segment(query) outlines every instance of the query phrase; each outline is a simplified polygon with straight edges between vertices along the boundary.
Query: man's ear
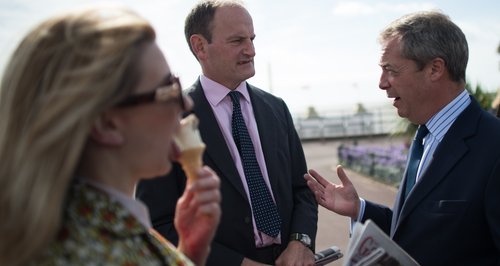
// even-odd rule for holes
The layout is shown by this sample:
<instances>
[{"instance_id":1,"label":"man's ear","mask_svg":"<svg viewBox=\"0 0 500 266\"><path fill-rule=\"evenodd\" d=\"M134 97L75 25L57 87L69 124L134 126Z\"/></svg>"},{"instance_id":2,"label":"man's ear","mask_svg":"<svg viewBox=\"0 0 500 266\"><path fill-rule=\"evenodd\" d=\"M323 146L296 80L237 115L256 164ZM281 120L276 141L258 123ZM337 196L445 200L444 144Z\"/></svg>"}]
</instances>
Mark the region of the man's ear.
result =
<instances>
[{"instance_id":1,"label":"man's ear","mask_svg":"<svg viewBox=\"0 0 500 266\"><path fill-rule=\"evenodd\" d=\"M122 133L117 126L115 119L111 114L105 112L99 116L93 124L90 135L91 139L95 142L102 145L109 146L116 146L120 145L124 142L124 138Z\"/></svg>"},{"instance_id":2,"label":"man's ear","mask_svg":"<svg viewBox=\"0 0 500 266\"><path fill-rule=\"evenodd\" d=\"M202 35L198 34L193 34L190 38L190 44L193 50L193 51L198 59L199 60L203 58L204 59L206 55L206 51L208 43L208 42Z\"/></svg>"},{"instance_id":3,"label":"man's ear","mask_svg":"<svg viewBox=\"0 0 500 266\"><path fill-rule=\"evenodd\" d=\"M435 81L440 79L445 74L446 70L447 70L445 61L441 58L437 57L438 58L434 58L430 63L430 77L432 81Z\"/></svg>"}]
</instances>

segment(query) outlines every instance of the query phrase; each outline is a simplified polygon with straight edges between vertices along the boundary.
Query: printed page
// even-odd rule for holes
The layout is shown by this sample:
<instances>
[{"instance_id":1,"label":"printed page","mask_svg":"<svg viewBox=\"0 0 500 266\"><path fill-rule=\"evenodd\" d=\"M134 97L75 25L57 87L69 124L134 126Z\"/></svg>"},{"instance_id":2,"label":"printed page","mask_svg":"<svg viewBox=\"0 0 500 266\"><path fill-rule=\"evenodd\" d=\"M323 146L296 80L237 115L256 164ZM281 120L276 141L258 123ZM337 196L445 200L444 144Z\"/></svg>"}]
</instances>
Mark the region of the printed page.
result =
<instances>
[{"instance_id":1,"label":"printed page","mask_svg":"<svg viewBox=\"0 0 500 266\"><path fill-rule=\"evenodd\" d=\"M352 257L352 253L353 253L355 249L354 247L358 245L358 242L366 227L365 224L364 224L360 222L356 222L354 225L353 232L352 232L350 240L348 244L346 256L346 259Z\"/></svg>"},{"instance_id":2,"label":"printed page","mask_svg":"<svg viewBox=\"0 0 500 266\"><path fill-rule=\"evenodd\" d=\"M360 235L353 236L349 245L349 249L344 261L344 266L376 265L385 266L401 265L408 266L418 266L419 264L414 260L390 238L372 221L368 220L364 225L360 225L360 230L355 233Z\"/></svg>"}]
</instances>

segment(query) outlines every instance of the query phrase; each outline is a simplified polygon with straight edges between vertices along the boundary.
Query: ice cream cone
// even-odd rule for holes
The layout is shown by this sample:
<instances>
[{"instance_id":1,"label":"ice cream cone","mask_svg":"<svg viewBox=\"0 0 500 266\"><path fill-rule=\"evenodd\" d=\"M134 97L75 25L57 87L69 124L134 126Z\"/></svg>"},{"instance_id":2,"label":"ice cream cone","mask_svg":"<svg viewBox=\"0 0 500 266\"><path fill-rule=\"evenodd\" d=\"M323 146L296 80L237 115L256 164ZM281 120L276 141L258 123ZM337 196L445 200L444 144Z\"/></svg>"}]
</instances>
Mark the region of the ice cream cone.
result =
<instances>
[{"instance_id":1,"label":"ice cream cone","mask_svg":"<svg viewBox=\"0 0 500 266\"><path fill-rule=\"evenodd\" d=\"M205 149L205 145L201 139L198 128L198 118L193 114L191 114L185 118L181 122L181 127L178 133L174 138L175 142L179 148L180 154L178 161L181 163L182 167L186 174L189 182L196 180L197 172L203 165L202 156Z\"/></svg>"},{"instance_id":2,"label":"ice cream cone","mask_svg":"<svg viewBox=\"0 0 500 266\"><path fill-rule=\"evenodd\" d=\"M197 172L203 165L202 156L205 149L205 145L195 148L188 149L181 152L179 159L178 159L188 179L188 182L191 182L197 179Z\"/></svg>"}]
</instances>

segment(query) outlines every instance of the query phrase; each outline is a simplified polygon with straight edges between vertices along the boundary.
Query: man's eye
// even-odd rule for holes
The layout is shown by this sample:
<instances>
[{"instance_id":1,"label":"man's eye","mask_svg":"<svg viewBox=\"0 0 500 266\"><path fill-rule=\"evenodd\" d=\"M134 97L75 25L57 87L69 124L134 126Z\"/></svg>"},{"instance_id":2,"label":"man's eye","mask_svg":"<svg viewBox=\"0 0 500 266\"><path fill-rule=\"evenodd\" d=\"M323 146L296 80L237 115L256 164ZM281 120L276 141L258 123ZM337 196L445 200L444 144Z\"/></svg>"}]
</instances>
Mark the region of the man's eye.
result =
<instances>
[{"instance_id":1,"label":"man's eye","mask_svg":"<svg viewBox=\"0 0 500 266\"><path fill-rule=\"evenodd\" d=\"M397 72L393 69L388 67L383 67L383 71L391 74L395 73Z\"/></svg>"}]
</instances>

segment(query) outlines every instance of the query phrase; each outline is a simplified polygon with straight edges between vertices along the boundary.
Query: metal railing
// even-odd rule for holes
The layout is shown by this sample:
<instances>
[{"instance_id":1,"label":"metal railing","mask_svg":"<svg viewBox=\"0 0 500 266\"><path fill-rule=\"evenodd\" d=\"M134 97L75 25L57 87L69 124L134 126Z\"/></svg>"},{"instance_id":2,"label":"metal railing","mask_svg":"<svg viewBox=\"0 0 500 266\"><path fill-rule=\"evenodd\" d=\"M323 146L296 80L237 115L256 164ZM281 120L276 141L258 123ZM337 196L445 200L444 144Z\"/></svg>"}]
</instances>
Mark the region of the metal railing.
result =
<instances>
[{"instance_id":1,"label":"metal railing","mask_svg":"<svg viewBox=\"0 0 500 266\"><path fill-rule=\"evenodd\" d=\"M320 117L308 118L294 117L294 124L299 136L302 140L317 139L356 137L379 135L393 133L396 129L401 120L397 115L393 109L383 108L377 108L366 112L358 113L339 112L336 114L330 113Z\"/></svg>"}]
</instances>

